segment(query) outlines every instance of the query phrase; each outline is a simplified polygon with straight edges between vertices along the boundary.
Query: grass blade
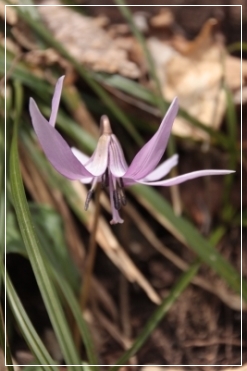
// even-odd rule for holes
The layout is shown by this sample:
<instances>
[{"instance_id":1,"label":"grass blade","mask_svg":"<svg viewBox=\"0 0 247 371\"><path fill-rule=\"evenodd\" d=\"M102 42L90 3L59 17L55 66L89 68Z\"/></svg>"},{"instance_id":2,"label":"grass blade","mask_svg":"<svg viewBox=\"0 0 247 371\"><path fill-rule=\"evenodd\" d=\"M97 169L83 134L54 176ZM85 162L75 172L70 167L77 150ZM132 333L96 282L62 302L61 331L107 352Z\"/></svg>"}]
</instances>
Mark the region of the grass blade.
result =
<instances>
[{"instance_id":1,"label":"grass blade","mask_svg":"<svg viewBox=\"0 0 247 371\"><path fill-rule=\"evenodd\" d=\"M31 217L26 198L20 170L17 145L17 132L22 103L21 90L19 84L16 87L16 114L13 138L12 141L10 155L10 179L13 201L22 237L25 244L32 267L45 304L64 357L67 364L70 365L79 365L81 362L74 345L70 331L63 311L56 292L52 284L43 258L42 251L36 236L32 222ZM74 366L77 371L82 370L83 366ZM69 365L67 369L71 369Z\"/></svg>"},{"instance_id":2,"label":"grass blade","mask_svg":"<svg viewBox=\"0 0 247 371\"><path fill-rule=\"evenodd\" d=\"M10 279L6 273L6 287L8 300L13 314L24 337L31 351L41 365L46 365L48 366L43 366L45 370L50 371L56 371L58 370L56 366L53 366L54 362L49 354L32 324L20 300L17 295L13 286Z\"/></svg>"},{"instance_id":3,"label":"grass blade","mask_svg":"<svg viewBox=\"0 0 247 371\"><path fill-rule=\"evenodd\" d=\"M10 349L7 341L7 337L5 333L5 331L2 309L0 305L0 346L4 353L5 345L5 335L6 337L6 364L8 365L7 368L8 371L14 371ZM0 259L0 266L2 265L1 258ZM2 272L4 272L4 269L2 269Z\"/></svg>"}]
</instances>

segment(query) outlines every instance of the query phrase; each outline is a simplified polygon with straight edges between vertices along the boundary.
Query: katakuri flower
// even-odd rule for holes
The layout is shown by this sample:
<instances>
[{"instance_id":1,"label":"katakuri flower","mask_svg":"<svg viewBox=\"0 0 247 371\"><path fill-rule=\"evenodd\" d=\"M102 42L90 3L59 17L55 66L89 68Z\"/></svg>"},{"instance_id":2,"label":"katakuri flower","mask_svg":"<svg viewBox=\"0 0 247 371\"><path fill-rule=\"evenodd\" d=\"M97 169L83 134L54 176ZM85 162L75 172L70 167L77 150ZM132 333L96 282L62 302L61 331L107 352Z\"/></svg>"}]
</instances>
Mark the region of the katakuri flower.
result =
<instances>
[{"instance_id":1,"label":"katakuri flower","mask_svg":"<svg viewBox=\"0 0 247 371\"><path fill-rule=\"evenodd\" d=\"M158 130L153 136L140 150L136 155L128 167L122 148L118 140L112 132L108 116L101 116L100 126L101 134L98 141L97 147L90 158L75 148L71 148L55 128L56 119L60 100L64 76L57 81L52 102L51 116L48 122L40 112L34 100L30 97L30 113L33 126L42 148L46 156L55 169L65 177L72 180L78 180L84 183L92 183L85 202L85 209L87 209L95 187L98 182L109 188L112 216L111 224L122 223L123 221L119 214L120 208L126 204L126 198L124 192L124 186L129 186L138 183L154 186L170 186L178 184L194 178L205 176L231 174L232 170L204 170L196 171L171 178L170 179L162 180L178 162L178 155L176 154L158 166L166 148L174 120L178 111L178 101L176 97L171 104Z\"/></svg>"}]
</instances>

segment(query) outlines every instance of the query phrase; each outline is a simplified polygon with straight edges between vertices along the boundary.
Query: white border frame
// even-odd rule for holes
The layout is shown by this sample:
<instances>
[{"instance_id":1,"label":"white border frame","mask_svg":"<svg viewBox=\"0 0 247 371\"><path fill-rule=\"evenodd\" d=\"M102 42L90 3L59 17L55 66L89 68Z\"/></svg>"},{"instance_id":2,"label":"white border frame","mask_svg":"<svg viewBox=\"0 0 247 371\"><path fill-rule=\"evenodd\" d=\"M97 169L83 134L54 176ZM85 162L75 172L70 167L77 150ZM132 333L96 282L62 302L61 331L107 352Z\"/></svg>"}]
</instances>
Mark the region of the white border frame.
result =
<instances>
[{"instance_id":1,"label":"white border frame","mask_svg":"<svg viewBox=\"0 0 247 371\"><path fill-rule=\"evenodd\" d=\"M241 364L225 365L204 364L186 365L155 365L151 364L145 365L119 365L119 367L127 366L128 367L141 366L139 367L148 366L153 366L160 367L158 366L169 367L203 367L207 366L226 367L231 367L242 366L242 333L243 329L242 316L242 47L241 50L241 65L240 69L241 79L241 85L240 89L241 93L241 106L240 110L241 130L241 143L240 147L241 153L241 194L240 199L241 205L241 209L240 213L241 217L241 230L240 234L241 246L241 308L241 327L240 331L241 339ZM5 98L6 96L6 79L7 75L6 54L6 31L7 27L6 16L7 7L31 7L35 6L40 7L44 6L49 7L53 7L57 6L64 7L68 5L64 4L54 5L50 4L46 5L18 5L5 5ZM168 4L163 6L175 7L177 6L182 7L184 6L197 7L201 6L206 7L222 6L231 7L236 6L241 8L241 21L240 26L241 34L240 41L242 46L242 32L243 24L242 5L231 5L213 4L191 5L187 4L179 5L172 5ZM5 182L4 186L5 190L5 263L6 261L6 150L4 162L5 166ZM139 6L146 7L148 6L157 7L162 5L149 5L151 4L131 5L127 4L128 7ZM27 365L14 365L20 367L34 367L51 366L49 365ZM5 149L6 147L6 119L7 115L6 104L6 98L5 101ZM71 7L81 7L85 6L90 7L96 7L99 5L75 5L69 5ZM5 284L5 335L6 333L6 286ZM5 345L4 349L5 353L5 366L12 366L7 364L6 359L6 349L7 345L6 338L5 336ZM101 4L100 7L105 7L126 6L124 5L107 5ZM56 367L76 366L83 366L82 364L80 365L52 365ZM110 367L116 365L87 365L89 366ZM5 283L6 281L6 263L5 265Z\"/></svg>"}]
</instances>

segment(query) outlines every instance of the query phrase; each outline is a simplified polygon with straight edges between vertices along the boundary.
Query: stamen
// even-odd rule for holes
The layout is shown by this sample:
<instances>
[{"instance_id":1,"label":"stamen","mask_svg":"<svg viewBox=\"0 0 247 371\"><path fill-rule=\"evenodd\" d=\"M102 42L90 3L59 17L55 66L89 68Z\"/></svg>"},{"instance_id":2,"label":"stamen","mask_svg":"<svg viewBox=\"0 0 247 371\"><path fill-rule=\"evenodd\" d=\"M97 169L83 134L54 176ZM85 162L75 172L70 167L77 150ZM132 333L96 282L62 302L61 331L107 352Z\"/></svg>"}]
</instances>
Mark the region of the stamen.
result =
<instances>
[{"instance_id":1,"label":"stamen","mask_svg":"<svg viewBox=\"0 0 247 371\"><path fill-rule=\"evenodd\" d=\"M119 197L122 205L125 206L126 206L127 202L126 195L125 197L124 187L123 180L124 179L120 178L118 180L118 187Z\"/></svg>"},{"instance_id":2,"label":"stamen","mask_svg":"<svg viewBox=\"0 0 247 371\"><path fill-rule=\"evenodd\" d=\"M120 210L121 208L121 200L119 192L119 189L113 191L113 196L114 206L116 210Z\"/></svg>"},{"instance_id":3,"label":"stamen","mask_svg":"<svg viewBox=\"0 0 247 371\"><path fill-rule=\"evenodd\" d=\"M107 170L102 176L102 181L101 179L102 183L102 186L106 188L109 186L109 175Z\"/></svg>"},{"instance_id":4,"label":"stamen","mask_svg":"<svg viewBox=\"0 0 247 371\"><path fill-rule=\"evenodd\" d=\"M121 204L124 206L128 205L127 204L127 198L126 198L124 190L121 188L119 188L119 193L121 201Z\"/></svg>"},{"instance_id":5,"label":"stamen","mask_svg":"<svg viewBox=\"0 0 247 371\"><path fill-rule=\"evenodd\" d=\"M85 202L84 209L87 210L90 202L92 198L93 192L93 191L94 190L90 189L87 194L87 196Z\"/></svg>"}]
</instances>

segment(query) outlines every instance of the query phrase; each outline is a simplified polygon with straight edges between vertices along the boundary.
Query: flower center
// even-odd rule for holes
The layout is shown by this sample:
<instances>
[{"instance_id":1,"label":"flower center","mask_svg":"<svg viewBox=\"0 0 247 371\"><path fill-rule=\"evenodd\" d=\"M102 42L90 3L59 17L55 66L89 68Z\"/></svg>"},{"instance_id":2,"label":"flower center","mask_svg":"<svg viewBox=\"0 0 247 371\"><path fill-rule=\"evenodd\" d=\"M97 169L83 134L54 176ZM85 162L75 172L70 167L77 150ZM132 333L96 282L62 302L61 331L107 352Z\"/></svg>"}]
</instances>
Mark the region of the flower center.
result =
<instances>
[{"instance_id":1,"label":"flower center","mask_svg":"<svg viewBox=\"0 0 247 371\"><path fill-rule=\"evenodd\" d=\"M87 210L89 206L89 204L92 198L94 190L96 186L97 182L101 181L102 185L102 189L103 187L105 188L109 187L109 178L110 176L112 181L113 187L113 200L114 206L116 210L120 210L123 205L124 207L127 203L127 201L124 190L124 186L122 178L117 178L112 176L109 169L107 168L104 174L100 177L95 177L92 183L92 185L90 189L87 194L87 196L85 202L84 209Z\"/></svg>"},{"instance_id":2,"label":"flower center","mask_svg":"<svg viewBox=\"0 0 247 371\"><path fill-rule=\"evenodd\" d=\"M114 188L113 192L113 196L114 206L116 210L120 210L123 205L124 207L127 203L127 200L125 195L123 182L122 178L118 178L117 180L116 178L116 188Z\"/></svg>"}]
</instances>

